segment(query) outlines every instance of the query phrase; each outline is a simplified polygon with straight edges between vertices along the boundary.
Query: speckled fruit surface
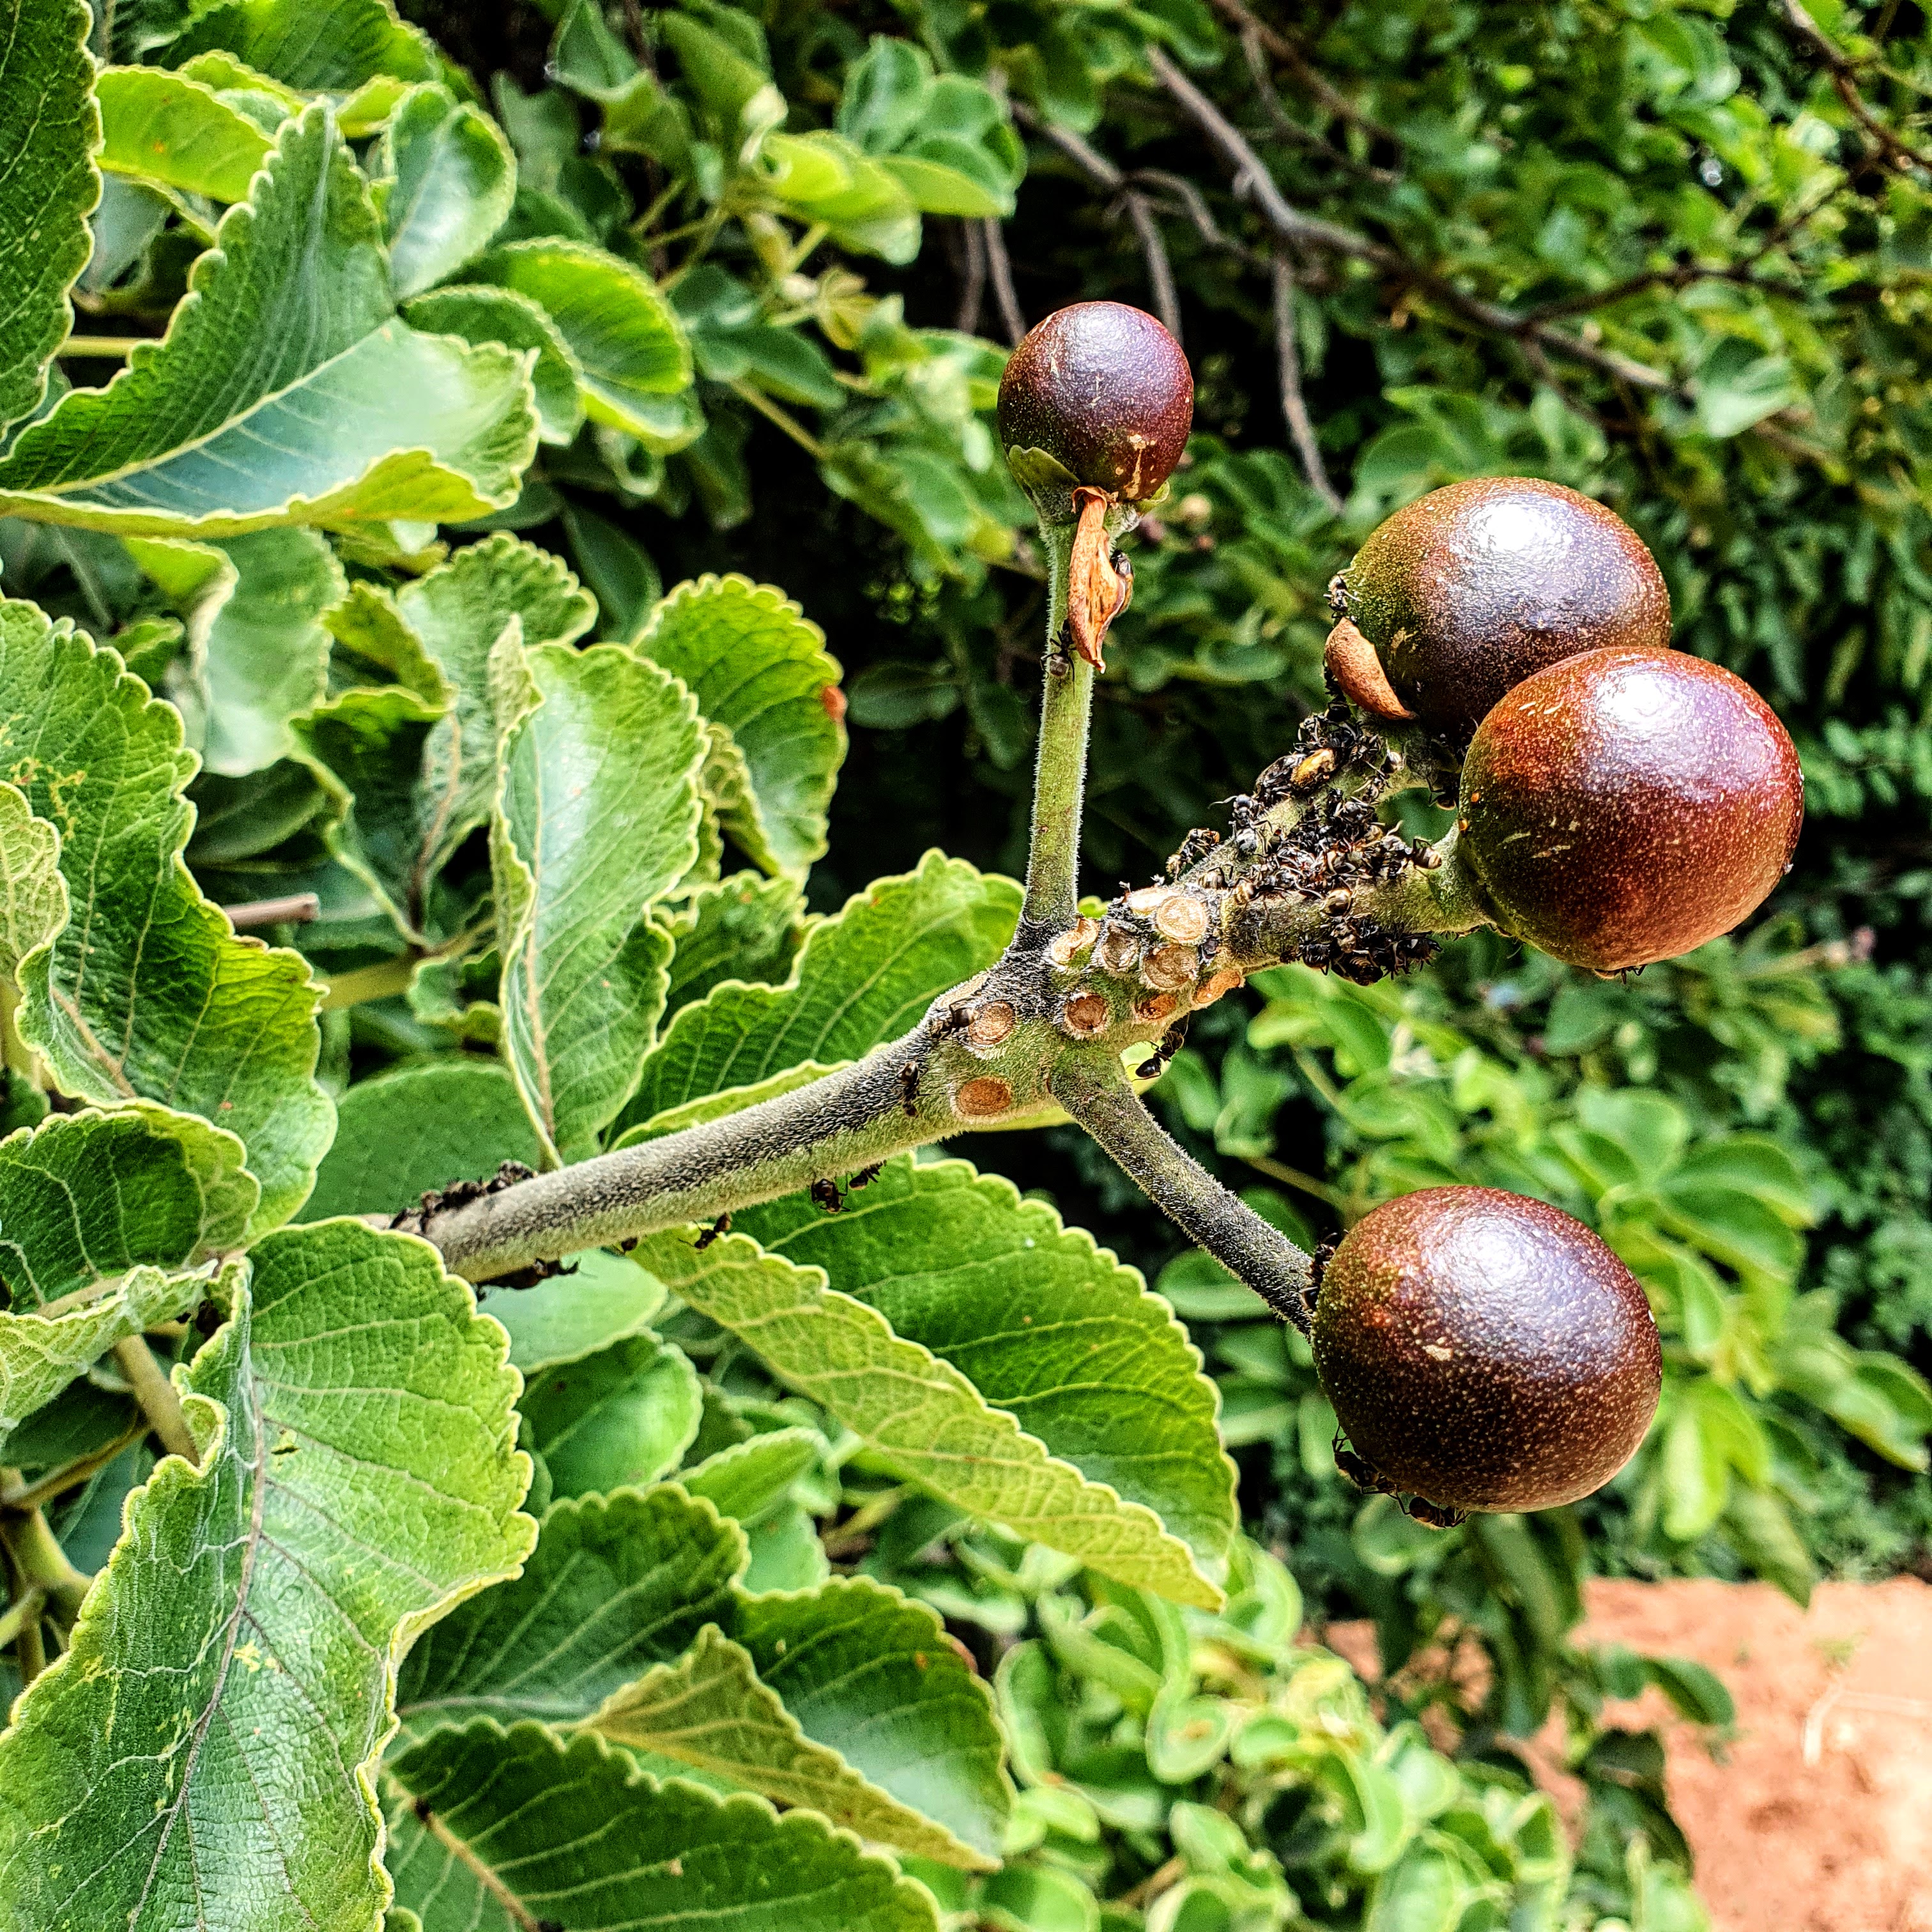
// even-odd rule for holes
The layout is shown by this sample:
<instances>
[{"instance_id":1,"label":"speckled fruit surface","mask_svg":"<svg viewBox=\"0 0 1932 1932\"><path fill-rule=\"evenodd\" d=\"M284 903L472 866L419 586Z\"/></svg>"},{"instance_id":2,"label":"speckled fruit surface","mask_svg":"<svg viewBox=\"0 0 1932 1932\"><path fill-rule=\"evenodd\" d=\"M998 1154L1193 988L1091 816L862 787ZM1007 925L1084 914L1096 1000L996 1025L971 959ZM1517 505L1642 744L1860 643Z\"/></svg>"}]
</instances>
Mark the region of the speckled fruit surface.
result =
<instances>
[{"instance_id":1,"label":"speckled fruit surface","mask_svg":"<svg viewBox=\"0 0 1932 1932\"><path fill-rule=\"evenodd\" d=\"M1484 1187L1438 1187L1400 1197L1367 1214L1345 1238L1323 1274L1311 1340L1320 1382L1355 1450L1397 1487L1441 1505L1468 1510L1526 1510L1554 1507L1588 1494L1616 1474L1640 1444L1657 1406L1661 1349L1642 1287L1604 1243L1576 1220L1543 1202Z\"/></svg>"},{"instance_id":2,"label":"speckled fruit surface","mask_svg":"<svg viewBox=\"0 0 1932 1932\"><path fill-rule=\"evenodd\" d=\"M1048 316L1027 335L1008 362L998 397L998 425L1004 448L1043 449L1066 467L1079 482L1135 502L1157 492L1180 460L1192 422L1193 381L1185 354L1156 318L1130 306L1105 301L1076 304Z\"/></svg>"},{"instance_id":3,"label":"speckled fruit surface","mask_svg":"<svg viewBox=\"0 0 1932 1932\"><path fill-rule=\"evenodd\" d=\"M1671 641L1669 593L1648 549L1614 512L1566 488L1532 478L1478 478L1436 490L1394 513L1372 533L1339 580L1343 610L1376 648L1395 692L1417 715L1438 728L1467 730L1513 686L1546 664L1582 650L1614 645L1664 650Z\"/></svg>"},{"instance_id":4,"label":"speckled fruit surface","mask_svg":"<svg viewBox=\"0 0 1932 1932\"><path fill-rule=\"evenodd\" d=\"M1519 684L1486 716L1472 741L1461 778L1462 848L1503 928L1570 964L1606 973L1678 956L1732 928L1762 902L1784 873L1802 820L1802 778L1796 753L1780 722L1756 692L1726 669L1684 653L1609 649L1563 660Z\"/></svg>"}]
</instances>

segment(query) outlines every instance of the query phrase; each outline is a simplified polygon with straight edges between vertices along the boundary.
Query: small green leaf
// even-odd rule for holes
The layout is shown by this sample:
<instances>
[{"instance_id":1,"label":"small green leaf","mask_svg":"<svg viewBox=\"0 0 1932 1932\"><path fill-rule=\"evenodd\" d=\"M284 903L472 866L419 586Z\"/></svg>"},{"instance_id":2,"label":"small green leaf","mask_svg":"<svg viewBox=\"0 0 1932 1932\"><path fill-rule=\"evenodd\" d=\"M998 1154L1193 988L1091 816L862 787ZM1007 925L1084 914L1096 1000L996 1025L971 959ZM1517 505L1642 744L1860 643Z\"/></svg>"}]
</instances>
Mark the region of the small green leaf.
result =
<instances>
[{"instance_id":1,"label":"small green leaf","mask_svg":"<svg viewBox=\"0 0 1932 1932\"><path fill-rule=\"evenodd\" d=\"M100 198L100 181L94 161L102 139L88 46L92 13L82 0L7 0L0 10L0 97L13 107L0 121L0 232L10 242L0 260L0 430L34 410L44 397L48 364L72 326L68 292L87 265L92 244L87 219Z\"/></svg>"},{"instance_id":2,"label":"small green leaf","mask_svg":"<svg viewBox=\"0 0 1932 1932\"><path fill-rule=\"evenodd\" d=\"M589 1250L566 1258L565 1272L531 1288L496 1291L491 1296L488 1310L511 1334L510 1360L528 1377L554 1363L574 1360L642 1331L661 1309L665 1295L662 1284L627 1257L603 1250Z\"/></svg>"},{"instance_id":3,"label":"small green leaf","mask_svg":"<svg viewBox=\"0 0 1932 1932\"><path fill-rule=\"evenodd\" d=\"M693 1922L721 1932L938 1932L929 1894L807 1810L778 1816L767 1802L751 1796L721 1798L682 1780L658 1784L592 1736L561 1744L534 1724L503 1730L488 1720L434 1736L394 1761L385 1780L390 1836L388 1862L399 1899L421 1913L425 1932L519 1932L547 1921L589 1932Z\"/></svg>"},{"instance_id":4,"label":"small green leaf","mask_svg":"<svg viewBox=\"0 0 1932 1932\"><path fill-rule=\"evenodd\" d=\"M393 1694L396 1658L413 1633L479 1586L514 1570L530 1549L535 1527L517 1511L528 1469L512 1446L513 1372L502 1362L501 1335L421 1243L338 1221L270 1236L226 1277L234 1312L184 1375L184 1406L202 1466L169 1456L128 1504L128 1532L89 1595L67 1652L28 1689L0 1745L0 1892L26 1923L112 1922L143 1932L173 1932L184 1898L209 1924L250 1924L271 1932L370 1922L384 1903L371 1780Z\"/></svg>"},{"instance_id":5,"label":"small green leaf","mask_svg":"<svg viewBox=\"0 0 1932 1932\"><path fill-rule=\"evenodd\" d=\"M242 201L272 144L269 137L256 122L199 81L157 68L107 68L96 82L104 138L99 163L103 170L228 204Z\"/></svg>"},{"instance_id":6,"label":"small green leaf","mask_svg":"<svg viewBox=\"0 0 1932 1932\"><path fill-rule=\"evenodd\" d=\"M428 86L411 90L386 124L376 158L375 199L382 219L396 292L403 297L414 295L446 279L482 251L509 214L515 190L515 159L503 134L479 109L457 101L445 87Z\"/></svg>"},{"instance_id":7,"label":"small green leaf","mask_svg":"<svg viewBox=\"0 0 1932 1932\"><path fill-rule=\"evenodd\" d=\"M214 248L197 257L164 338L139 347L106 388L72 391L21 434L0 464L0 510L128 534L232 536L287 521L328 525L472 518L512 502L536 440L524 358L509 350L418 334L396 320L377 220L365 184L327 110L319 106L286 124L250 194L223 218Z\"/></svg>"},{"instance_id":8,"label":"small green leaf","mask_svg":"<svg viewBox=\"0 0 1932 1932\"><path fill-rule=\"evenodd\" d=\"M748 1525L756 1523L786 1498L794 1480L818 1462L825 1446L823 1439L806 1428L790 1428L755 1435L680 1472L676 1480L693 1496L711 1501L723 1515Z\"/></svg>"},{"instance_id":9,"label":"small green leaf","mask_svg":"<svg viewBox=\"0 0 1932 1932\"><path fill-rule=\"evenodd\" d=\"M824 635L782 592L735 575L705 578L681 585L656 608L636 642L636 650L679 676L691 688L706 722L727 730L744 760L749 794L722 814L724 828L743 850L768 872L802 875L826 850L826 811L846 751L839 665L824 650Z\"/></svg>"},{"instance_id":10,"label":"small green leaf","mask_svg":"<svg viewBox=\"0 0 1932 1932\"><path fill-rule=\"evenodd\" d=\"M753 983L778 984L787 980L803 936L803 897L796 881L782 876L769 879L746 872L694 892L670 923L675 948L671 960L668 1009L671 1011L704 997L727 979Z\"/></svg>"},{"instance_id":11,"label":"small green leaf","mask_svg":"<svg viewBox=\"0 0 1932 1932\"><path fill-rule=\"evenodd\" d=\"M702 1412L702 1395L695 1372L680 1350L643 1332L576 1360L551 1364L532 1376L520 1404L530 1445L542 1456L558 1498L569 1498L647 1484L675 1467L698 1432Z\"/></svg>"},{"instance_id":12,"label":"small green leaf","mask_svg":"<svg viewBox=\"0 0 1932 1932\"><path fill-rule=\"evenodd\" d=\"M748 1086L810 1060L828 1066L856 1058L915 1024L936 996L992 963L1012 934L1022 896L1016 884L936 852L928 853L914 873L879 880L809 933L789 982L780 988L724 984L676 1013L660 1044L645 1060L636 1091L620 1118L622 1126L641 1125L667 1111L732 1088Z\"/></svg>"},{"instance_id":13,"label":"small green leaf","mask_svg":"<svg viewBox=\"0 0 1932 1932\"><path fill-rule=\"evenodd\" d=\"M529 1112L552 1160L575 1160L596 1150L600 1134L627 1100L665 1006L673 941L668 927L650 910L697 862L701 806L697 782L705 749L691 694L674 676L612 645L580 652L554 645L520 656L536 701L519 717L501 718L500 788L492 833L506 1053Z\"/></svg>"},{"instance_id":14,"label":"small green leaf","mask_svg":"<svg viewBox=\"0 0 1932 1932\"><path fill-rule=\"evenodd\" d=\"M434 46L419 29L402 22L387 0L228 0L226 4L200 10L193 25L166 50L168 64L178 67L211 51L222 51L294 90L346 95L381 76L410 82L436 80L441 64Z\"/></svg>"},{"instance_id":15,"label":"small green leaf","mask_svg":"<svg viewBox=\"0 0 1932 1932\"><path fill-rule=\"evenodd\" d=\"M652 1665L681 1656L706 1624L728 1624L734 1614L731 1588L747 1561L743 1533L711 1507L668 1483L642 1493L628 1490L558 1502L546 1513L536 1546L519 1576L466 1600L418 1640L402 1667L396 1702L406 1740L418 1742L434 1729L487 1714L507 1724L524 1717L563 1724L581 1720Z\"/></svg>"},{"instance_id":16,"label":"small green leaf","mask_svg":"<svg viewBox=\"0 0 1932 1932\"><path fill-rule=\"evenodd\" d=\"M332 1130L333 1108L313 1077L320 1048L316 988L300 955L235 936L220 911L203 898L179 860L190 813L182 795L195 761L181 748L181 718L80 634L56 628L31 604L0 602L0 770L62 832L60 863L73 907L68 926L22 964L22 1030L68 1092L110 1106L142 1096L204 1118L240 1136L262 1191L256 1228L285 1220L304 1197Z\"/></svg>"},{"instance_id":17,"label":"small green leaf","mask_svg":"<svg viewBox=\"0 0 1932 1932\"><path fill-rule=\"evenodd\" d=\"M531 377L542 442L565 446L572 442L584 421L580 371L568 345L545 311L533 301L510 290L463 284L433 289L406 302L403 316L411 327L427 334L453 335L472 344L496 343L536 356Z\"/></svg>"},{"instance_id":18,"label":"small green leaf","mask_svg":"<svg viewBox=\"0 0 1932 1932\"><path fill-rule=\"evenodd\" d=\"M1216 1608L1221 1594L1152 1512L1053 1456L1011 1415L992 1406L959 1370L922 1346L898 1337L876 1310L826 1286L824 1271L765 1254L748 1238L728 1234L700 1253L676 1234L653 1236L639 1245L639 1258L674 1292L754 1347L784 1381L830 1411L893 1468L954 1506L1078 1557L1096 1570L1182 1601Z\"/></svg>"},{"instance_id":19,"label":"small green leaf","mask_svg":"<svg viewBox=\"0 0 1932 1932\"><path fill-rule=\"evenodd\" d=\"M648 447L665 453L685 446L702 427L681 400L693 379L691 350L682 326L669 301L640 270L599 248L568 240L546 238L512 243L494 250L470 270L470 280L502 286L534 301L550 315L580 368L583 404L592 421L638 436Z\"/></svg>"}]
</instances>

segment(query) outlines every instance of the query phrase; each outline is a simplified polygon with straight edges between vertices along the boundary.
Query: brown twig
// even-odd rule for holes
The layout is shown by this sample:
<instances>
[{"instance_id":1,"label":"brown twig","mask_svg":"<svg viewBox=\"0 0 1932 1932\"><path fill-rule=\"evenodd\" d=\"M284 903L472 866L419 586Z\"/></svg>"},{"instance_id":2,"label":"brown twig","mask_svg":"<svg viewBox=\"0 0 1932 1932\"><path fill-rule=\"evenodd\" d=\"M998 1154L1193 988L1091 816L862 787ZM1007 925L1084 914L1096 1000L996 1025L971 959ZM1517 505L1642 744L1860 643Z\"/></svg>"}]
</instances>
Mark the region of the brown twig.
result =
<instances>
[{"instance_id":1,"label":"brown twig","mask_svg":"<svg viewBox=\"0 0 1932 1932\"><path fill-rule=\"evenodd\" d=\"M1399 148L1402 145L1400 136L1355 105L1331 84L1313 65L1304 52L1287 35L1257 18L1240 0L1211 0L1216 10L1244 35L1251 32L1260 44L1292 70L1306 90L1334 114L1372 136Z\"/></svg>"},{"instance_id":2,"label":"brown twig","mask_svg":"<svg viewBox=\"0 0 1932 1932\"><path fill-rule=\"evenodd\" d=\"M1332 514L1340 514L1343 505L1328 476L1311 422L1302 389L1294 310L1295 283L1292 267L1285 254L1276 254L1273 266L1274 314L1282 412L1307 482Z\"/></svg>"},{"instance_id":3,"label":"brown twig","mask_svg":"<svg viewBox=\"0 0 1932 1932\"><path fill-rule=\"evenodd\" d=\"M1840 100L1894 167L1901 170L1911 166L1932 173L1932 156L1908 142L1880 118L1864 99L1856 83L1863 64L1846 53L1820 27L1799 0L1784 0L1784 11L1792 26L1817 56L1829 74Z\"/></svg>"},{"instance_id":4,"label":"brown twig","mask_svg":"<svg viewBox=\"0 0 1932 1932\"><path fill-rule=\"evenodd\" d=\"M1450 314L1485 332L1515 340L1535 339L1550 351L1652 392L1672 392L1678 387L1670 375L1618 353L1598 347L1550 324L1537 322L1495 303L1468 294L1390 246L1292 207L1246 139L1163 52L1152 50L1149 61L1156 78L1207 135L1234 172L1235 193L1249 198L1279 238L1292 245L1359 260L1433 299Z\"/></svg>"},{"instance_id":5,"label":"brown twig","mask_svg":"<svg viewBox=\"0 0 1932 1932\"><path fill-rule=\"evenodd\" d=\"M1365 163L1294 122L1287 114L1275 92L1264 58L1258 22L1243 28L1240 38L1257 94L1271 124L1282 139L1349 172L1380 185L1391 185L1401 178L1399 172Z\"/></svg>"},{"instance_id":6,"label":"brown twig","mask_svg":"<svg viewBox=\"0 0 1932 1932\"><path fill-rule=\"evenodd\" d=\"M232 927L238 931L284 922L304 923L318 918L320 909L319 896L312 891L228 906L221 908Z\"/></svg>"},{"instance_id":7,"label":"brown twig","mask_svg":"<svg viewBox=\"0 0 1932 1932\"><path fill-rule=\"evenodd\" d=\"M986 218L979 224L997 307L1010 345L1017 347L1027 332L1025 321L1015 292L1010 260L1005 245L1002 226L996 219Z\"/></svg>"},{"instance_id":8,"label":"brown twig","mask_svg":"<svg viewBox=\"0 0 1932 1932\"><path fill-rule=\"evenodd\" d=\"M955 326L962 334L979 334L986 276L986 255L980 223L968 219L958 224L958 238L963 259L961 268L961 296Z\"/></svg>"}]
</instances>

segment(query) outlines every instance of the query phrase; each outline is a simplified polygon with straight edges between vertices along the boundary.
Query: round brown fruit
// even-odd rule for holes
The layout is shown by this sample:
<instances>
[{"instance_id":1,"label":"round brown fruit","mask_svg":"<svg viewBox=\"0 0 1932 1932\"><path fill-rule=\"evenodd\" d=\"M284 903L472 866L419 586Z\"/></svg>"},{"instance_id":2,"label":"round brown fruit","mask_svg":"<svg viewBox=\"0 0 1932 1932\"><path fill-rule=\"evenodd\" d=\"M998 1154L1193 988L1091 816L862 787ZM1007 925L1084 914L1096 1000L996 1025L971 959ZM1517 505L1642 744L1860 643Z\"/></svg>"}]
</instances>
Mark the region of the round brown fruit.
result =
<instances>
[{"instance_id":1,"label":"round brown fruit","mask_svg":"<svg viewBox=\"0 0 1932 1932\"><path fill-rule=\"evenodd\" d=\"M1462 776L1460 845L1498 926L1562 961L1604 974L1681 955L1736 926L1762 902L1787 868L1802 820L1803 781L1796 751L1780 722L1759 694L1727 670L1686 654L1610 648L1562 660L1516 686L1481 722L1468 748Z\"/></svg>"},{"instance_id":2,"label":"round brown fruit","mask_svg":"<svg viewBox=\"0 0 1932 1932\"><path fill-rule=\"evenodd\" d=\"M1617 1472L1640 1444L1658 1405L1661 1349L1641 1286L1597 1235L1568 1215L1540 1202L1488 1188L1448 1186L1412 1193L1377 1208L1350 1230L1325 1268L1315 1311L1312 1344L1320 1382L1356 1452L1391 1486L1456 1510L1516 1511L1553 1508L1589 1494Z\"/></svg>"},{"instance_id":3,"label":"round brown fruit","mask_svg":"<svg viewBox=\"0 0 1932 1932\"><path fill-rule=\"evenodd\" d=\"M1144 501L1160 490L1183 454L1192 420L1194 382L1180 345L1156 318L1132 307L1107 301L1072 304L1046 317L1029 332L1009 360L999 391L997 424L1004 448L1044 450L1071 472L1076 482L1132 502Z\"/></svg>"},{"instance_id":4,"label":"round brown fruit","mask_svg":"<svg viewBox=\"0 0 1932 1932\"><path fill-rule=\"evenodd\" d=\"M1335 586L1342 610L1376 649L1395 692L1418 717L1442 730L1467 730L1516 683L1548 664L1584 650L1614 645L1663 650L1670 645L1670 596L1654 560L1636 534L1610 510L1570 489L1535 478L1478 478L1436 490L1394 513L1372 533Z\"/></svg>"}]
</instances>

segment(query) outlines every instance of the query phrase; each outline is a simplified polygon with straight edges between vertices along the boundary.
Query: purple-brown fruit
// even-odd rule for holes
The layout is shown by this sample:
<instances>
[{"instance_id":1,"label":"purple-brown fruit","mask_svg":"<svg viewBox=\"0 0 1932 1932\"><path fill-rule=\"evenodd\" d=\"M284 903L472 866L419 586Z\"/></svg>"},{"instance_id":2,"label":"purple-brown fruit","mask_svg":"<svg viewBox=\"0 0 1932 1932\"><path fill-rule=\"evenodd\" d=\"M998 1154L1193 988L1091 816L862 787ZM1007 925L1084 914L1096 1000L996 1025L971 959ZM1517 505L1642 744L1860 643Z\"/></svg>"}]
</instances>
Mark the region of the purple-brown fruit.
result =
<instances>
[{"instance_id":1,"label":"purple-brown fruit","mask_svg":"<svg viewBox=\"0 0 1932 1932\"><path fill-rule=\"evenodd\" d=\"M1378 1207L1350 1230L1323 1272L1311 1340L1320 1382L1356 1452L1388 1486L1455 1510L1515 1511L1553 1508L1589 1494L1617 1472L1640 1445L1658 1405L1661 1352L1654 1320L1637 1280L1596 1234L1562 1211L1538 1201L1488 1188L1452 1186L1415 1192Z\"/></svg>"},{"instance_id":2,"label":"purple-brown fruit","mask_svg":"<svg viewBox=\"0 0 1932 1932\"><path fill-rule=\"evenodd\" d=\"M1158 320L1137 308L1112 302L1090 302L1058 310L1033 328L1011 356L1002 379L998 402L998 426L1003 448L1044 450L1072 473L1076 482L1130 502L1144 502L1157 492L1180 460L1191 425L1194 383L1184 351Z\"/></svg>"},{"instance_id":3,"label":"purple-brown fruit","mask_svg":"<svg viewBox=\"0 0 1932 1932\"><path fill-rule=\"evenodd\" d=\"M1341 609L1376 649L1396 694L1416 715L1439 729L1470 729L1512 687L1547 664L1582 651L1614 645L1664 650L1671 642L1669 594L1654 560L1636 534L1610 510L1570 489L1535 478L1478 478L1436 490L1394 513L1371 534L1334 586Z\"/></svg>"},{"instance_id":4,"label":"purple-brown fruit","mask_svg":"<svg viewBox=\"0 0 1932 1932\"><path fill-rule=\"evenodd\" d=\"M1803 780L1796 753L1781 723L1755 691L1726 670L1684 652L1606 649L1565 659L1520 683L1484 718L1471 743L1462 775L1460 848L1499 926L1561 960L1604 974L1678 956L1732 928L1762 902L1787 868L1802 820Z\"/></svg>"}]
</instances>

